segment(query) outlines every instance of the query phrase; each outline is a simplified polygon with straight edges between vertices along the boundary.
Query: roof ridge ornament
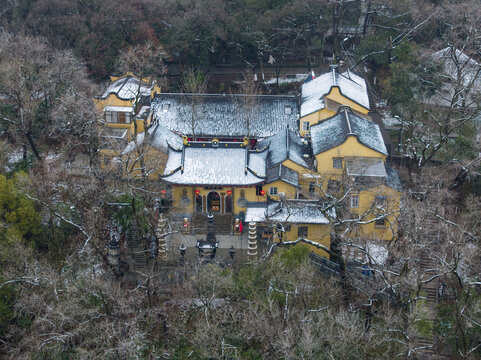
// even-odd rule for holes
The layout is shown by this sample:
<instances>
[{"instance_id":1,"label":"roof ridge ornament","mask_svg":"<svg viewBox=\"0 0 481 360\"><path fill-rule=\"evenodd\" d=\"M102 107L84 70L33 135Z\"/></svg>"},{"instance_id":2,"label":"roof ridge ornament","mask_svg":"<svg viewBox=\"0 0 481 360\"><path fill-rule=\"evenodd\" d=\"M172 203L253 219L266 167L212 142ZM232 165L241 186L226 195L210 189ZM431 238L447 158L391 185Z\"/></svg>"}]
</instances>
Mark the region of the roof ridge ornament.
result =
<instances>
[{"instance_id":1,"label":"roof ridge ornament","mask_svg":"<svg viewBox=\"0 0 481 360\"><path fill-rule=\"evenodd\" d=\"M344 112L349 131L348 135L353 135L352 131L351 126L349 115L349 112L347 108L344 108Z\"/></svg>"},{"instance_id":2,"label":"roof ridge ornament","mask_svg":"<svg viewBox=\"0 0 481 360\"><path fill-rule=\"evenodd\" d=\"M331 64L330 67L332 75L332 77L333 85L336 86L338 85L336 76L337 78L338 65L336 64Z\"/></svg>"},{"instance_id":3,"label":"roof ridge ornament","mask_svg":"<svg viewBox=\"0 0 481 360\"><path fill-rule=\"evenodd\" d=\"M290 147L289 139L290 141L289 137L290 133L289 134L289 129L287 126L286 131L286 159L289 159L289 145Z\"/></svg>"}]
</instances>

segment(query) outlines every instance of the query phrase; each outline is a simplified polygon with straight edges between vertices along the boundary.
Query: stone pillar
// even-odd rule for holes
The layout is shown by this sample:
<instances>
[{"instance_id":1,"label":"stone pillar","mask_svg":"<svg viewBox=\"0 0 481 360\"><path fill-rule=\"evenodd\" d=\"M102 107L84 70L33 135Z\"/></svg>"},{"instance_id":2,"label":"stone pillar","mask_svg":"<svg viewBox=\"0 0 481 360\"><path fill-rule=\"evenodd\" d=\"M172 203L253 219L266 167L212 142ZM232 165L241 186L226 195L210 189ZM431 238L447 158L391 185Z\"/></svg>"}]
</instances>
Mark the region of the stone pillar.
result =
<instances>
[{"instance_id":1,"label":"stone pillar","mask_svg":"<svg viewBox=\"0 0 481 360\"><path fill-rule=\"evenodd\" d=\"M119 259L120 255L119 250L119 244L117 240L113 239L111 239L108 245L108 258L111 265L117 269L119 266Z\"/></svg>"},{"instance_id":2,"label":"stone pillar","mask_svg":"<svg viewBox=\"0 0 481 360\"><path fill-rule=\"evenodd\" d=\"M257 233L256 224L255 222L251 222L249 223L248 244L248 249L247 251L248 259L252 261L252 260L256 260L258 255L257 244Z\"/></svg>"},{"instance_id":3,"label":"stone pillar","mask_svg":"<svg viewBox=\"0 0 481 360\"><path fill-rule=\"evenodd\" d=\"M117 269L118 269L119 265L120 253L119 247L120 237L119 231L117 227L112 226L111 228L110 226L110 240L107 247L108 249L108 258L111 265Z\"/></svg>"},{"instance_id":4,"label":"stone pillar","mask_svg":"<svg viewBox=\"0 0 481 360\"><path fill-rule=\"evenodd\" d=\"M156 233L158 240L158 251L159 259L164 261L167 260L166 238L167 226L167 220L168 219L164 218L163 214L160 214L157 226Z\"/></svg>"}]
</instances>

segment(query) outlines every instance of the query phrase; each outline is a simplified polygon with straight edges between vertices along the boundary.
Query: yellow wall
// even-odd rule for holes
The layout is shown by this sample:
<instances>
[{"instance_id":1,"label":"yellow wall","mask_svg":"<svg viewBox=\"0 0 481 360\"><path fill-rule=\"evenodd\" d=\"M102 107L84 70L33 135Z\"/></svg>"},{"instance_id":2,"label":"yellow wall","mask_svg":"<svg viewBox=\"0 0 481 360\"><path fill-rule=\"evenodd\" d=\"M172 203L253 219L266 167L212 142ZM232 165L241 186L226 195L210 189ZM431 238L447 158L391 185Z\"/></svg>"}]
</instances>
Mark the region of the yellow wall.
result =
<instances>
[{"instance_id":1,"label":"yellow wall","mask_svg":"<svg viewBox=\"0 0 481 360\"><path fill-rule=\"evenodd\" d=\"M317 170L319 174L326 175L330 174L335 175L342 175L342 169L337 169L333 168L333 158L338 157L365 157L382 158L384 162L387 156L360 144L355 136L349 136L344 143L336 147L315 155L317 163ZM343 166L345 165L343 160Z\"/></svg>"},{"instance_id":2,"label":"yellow wall","mask_svg":"<svg viewBox=\"0 0 481 360\"><path fill-rule=\"evenodd\" d=\"M122 100L118 98L115 94L110 94L104 99L95 99L95 106L97 110L100 114L103 114L104 108L107 106L115 106L128 107L132 107L132 102L129 100Z\"/></svg>"},{"instance_id":3,"label":"yellow wall","mask_svg":"<svg viewBox=\"0 0 481 360\"><path fill-rule=\"evenodd\" d=\"M366 116L369 112L369 109L368 109L346 97L341 94L339 87L332 87L330 92L325 96L327 107L332 106L331 104L337 107L330 108L330 110L337 112L340 105L349 106L352 110L365 115L363 117L370 119ZM329 102L330 99L333 103Z\"/></svg>"},{"instance_id":4,"label":"yellow wall","mask_svg":"<svg viewBox=\"0 0 481 360\"><path fill-rule=\"evenodd\" d=\"M103 116L103 111L106 106L110 106L133 107L133 100L124 100L120 99L114 94L110 94L104 99L94 99L95 106L100 115ZM149 125L151 121L150 115L147 119L146 123L142 120L135 120L133 116L130 124L108 123L104 123L105 126L112 128L116 128L129 129L126 139L130 141L135 133L135 128L134 121L136 122L137 126L137 133L141 133L145 131L145 125ZM154 83L151 89L151 98L153 98L155 94L161 92L161 87ZM132 73L128 71L125 75L117 77L115 76L110 76L112 82L127 76L136 76ZM150 84L150 78L143 78L142 81Z\"/></svg>"},{"instance_id":5,"label":"yellow wall","mask_svg":"<svg viewBox=\"0 0 481 360\"><path fill-rule=\"evenodd\" d=\"M360 224L349 234L353 237L360 237L368 239L391 240L395 237L398 229L398 224L397 219L399 215L400 207L400 200L402 194L395 190L383 185L356 193L351 195L359 195L359 208L350 208L351 214L361 216L360 222L369 222L366 224ZM376 226L375 222L368 221L384 214L386 215L385 227L380 227ZM379 196L385 197L385 204L381 207L376 204L376 198Z\"/></svg>"},{"instance_id":6,"label":"yellow wall","mask_svg":"<svg viewBox=\"0 0 481 360\"><path fill-rule=\"evenodd\" d=\"M314 180L311 179L313 178L307 178L302 175L307 174L312 174L313 170L304 167L290 160L287 160L282 163L282 165L291 169L292 170L296 171L299 175L299 187L304 193L308 193L309 183ZM294 197L287 197L290 198L296 198Z\"/></svg>"},{"instance_id":7,"label":"yellow wall","mask_svg":"<svg viewBox=\"0 0 481 360\"><path fill-rule=\"evenodd\" d=\"M307 239L321 244L330 249L330 224L290 224L290 229L285 232L284 236L283 241L294 241L299 238L298 233L298 228L302 226L308 226L308 234ZM316 247L308 244L312 251L317 254L324 257L329 258L329 254L323 250ZM278 239L275 236L274 239Z\"/></svg>"},{"instance_id":8,"label":"yellow wall","mask_svg":"<svg viewBox=\"0 0 481 360\"><path fill-rule=\"evenodd\" d=\"M301 136L305 136L305 132L303 129L303 122L309 122L310 126L317 124L321 121L333 116L336 114L340 106L349 106L356 115L363 117L369 120L371 120L369 116L368 117L369 110L361 105L353 101L347 97L342 95L338 86L333 86L328 94L324 95L324 108L320 110L305 116L300 119L300 132Z\"/></svg>"},{"instance_id":9,"label":"yellow wall","mask_svg":"<svg viewBox=\"0 0 481 360\"><path fill-rule=\"evenodd\" d=\"M344 143L337 147L316 155L318 173L320 174L319 183L326 190L329 180L337 180L341 181L344 175L345 163L343 158L343 166L341 169L333 168L333 158L338 157L344 158L349 157L364 157L377 158L386 161L386 156L359 143L356 137L352 136L347 139ZM388 198L387 203L388 207L386 213L390 213L394 211L399 211L401 193L382 185L373 188L356 193L352 193L352 195L359 195L359 208L350 208L351 214L365 214L363 221L368 221L374 218L379 212L374 205L377 196L384 196ZM350 234L354 237L359 236L366 238L389 240L393 239L393 235L397 230L397 218L398 212L389 216L388 219L393 225L391 228L386 221L386 227L382 228L376 227L374 222L360 225Z\"/></svg>"},{"instance_id":10,"label":"yellow wall","mask_svg":"<svg viewBox=\"0 0 481 360\"><path fill-rule=\"evenodd\" d=\"M281 180L277 180L273 182L263 186L263 188L266 192L266 196L267 194L271 199L275 200L279 200L280 198L279 193L283 193L285 194L285 198L290 199L294 199L296 196L296 187L293 185ZM269 195L270 193L269 189L272 187L277 187L278 191L278 195Z\"/></svg>"},{"instance_id":11,"label":"yellow wall","mask_svg":"<svg viewBox=\"0 0 481 360\"><path fill-rule=\"evenodd\" d=\"M305 136L306 132L303 129L303 123L305 122L309 122L310 126L310 127L320 122L320 121L336 115L337 111L334 111L327 108L323 108L323 109L305 116L300 119L300 129L299 129L301 136Z\"/></svg>"},{"instance_id":12,"label":"yellow wall","mask_svg":"<svg viewBox=\"0 0 481 360\"><path fill-rule=\"evenodd\" d=\"M266 192L266 196L262 197L260 196L256 196L256 187L231 187L227 186L216 189L213 187L207 189L203 186L196 186L192 187L172 185L172 192L173 206L177 212L194 213L194 208L195 190L199 190L199 196L202 196L204 202L203 207L203 211L206 212L206 206L207 196L209 192L214 191L218 192L220 194L222 203L222 209L224 206L224 198L228 190L232 191L233 207L233 213L238 214L242 211L245 215L246 207L242 207L236 202L241 196L241 192L244 191L244 197L250 202L258 201L263 202L267 200L268 189L264 186L263 188ZM180 204L180 199L183 195L183 191L185 188L187 195L191 201L190 205L184 206Z\"/></svg>"}]
</instances>

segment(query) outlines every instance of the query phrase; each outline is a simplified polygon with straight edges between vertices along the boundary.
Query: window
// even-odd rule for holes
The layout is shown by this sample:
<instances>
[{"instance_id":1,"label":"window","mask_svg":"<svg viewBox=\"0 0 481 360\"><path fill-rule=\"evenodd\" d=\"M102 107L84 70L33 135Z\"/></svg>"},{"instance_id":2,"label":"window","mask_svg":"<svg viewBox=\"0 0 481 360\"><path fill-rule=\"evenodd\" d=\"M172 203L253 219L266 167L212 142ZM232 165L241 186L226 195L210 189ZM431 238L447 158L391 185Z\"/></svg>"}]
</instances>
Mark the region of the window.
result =
<instances>
[{"instance_id":1,"label":"window","mask_svg":"<svg viewBox=\"0 0 481 360\"><path fill-rule=\"evenodd\" d=\"M310 195L314 195L316 191L316 183L314 182L310 182L309 185L309 193Z\"/></svg>"},{"instance_id":2,"label":"window","mask_svg":"<svg viewBox=\"0 0 481 360\"><path fill-rule=\"evenodd\" d=\"M298 237L305 238L307 238L308 234L308 227L306 226L299 226L298 229Z\"/></svg>"},{"instance_id":3,"label":"window","mask_svg":"<svg viewBox=\"0 0 481 360\"><path fill-rule=\"evenodd\" d=\"M310 123L308 122L304 122L303 121L302 126L303 131L309 131L310 129Z\"/></svg>"},{"instance_id":4,"label":"window","mask_svg":"<svg viewBox=\"0 0 481 360\"><path fill-rule=\"evenodd\" d=\"M269 194L270 196L274 196L278 195L278 188L276 187L270 187L269 190Z\"/></svg>"},{"instance_id":5,"label":"window","mask_svg":"<svg viewBox=\"0 0 481 360\"><path fill-rule=\"evenodd\" d=\"M284 111L285 115L291 115L292 113L292 107L290 106L285 106L285 110Z\"/></svg>"},{"instance_id":6,"label":"window","mask_svg":"<svg viewBox=\"0 0 481 360\"><path fill-rule=\"evenodd\" d=\"M353 208L359 208L359 195L351 195L350 202L350 207Z\"/></svg>"},{"instance_id":7,"label":"window","mask_svg":"<svg viewBox=\"0 0 481 360\"><path fill-rule=\"evenodd\" d=\"M105 119L107 123L114 123L129 124L131 121L131 113L127 112L125 112L105 111Z\"/></svg>"},{"instance_id":8,"label":"window","mask_svg":"<svg viewBox=\"0 0 481 360\"><path fill-rule=\"evenodd\" d=\"M375 220L375 227L378 228L385 228L385 219L383 218L381 219L379 219Z\"/></svg>"},{"instance_id":9,"label":"window","mask_svg":"<svg viewBox=\"0 0 481 360\"><path fill-rule=\"evenodd\" d=\"M342 168L342 158L340 157L334 157L333 160L333 168L340 169Z\"/></svg>"}]
</instances>

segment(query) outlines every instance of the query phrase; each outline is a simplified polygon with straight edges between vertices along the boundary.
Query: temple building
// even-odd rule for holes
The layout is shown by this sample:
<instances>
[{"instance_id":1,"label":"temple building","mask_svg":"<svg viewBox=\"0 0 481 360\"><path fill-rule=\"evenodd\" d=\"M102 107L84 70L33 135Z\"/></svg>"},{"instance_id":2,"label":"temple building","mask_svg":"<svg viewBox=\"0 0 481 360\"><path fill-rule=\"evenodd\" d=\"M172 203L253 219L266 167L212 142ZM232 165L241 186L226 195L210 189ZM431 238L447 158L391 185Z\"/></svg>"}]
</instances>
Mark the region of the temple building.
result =
<instances>
[{"instance_id":1,"label":"temple building","mask_svg":"<svg viewBox=\"0 0 481 360\"><path fill-rule=\"evenodd\" d=\"M100 133L101 143L101 166L108 169L113 161L125 147L132 137L143 132L151 123L151 100L155 94L161 91L160 87L153 81L149 78L139 78L129 72L122 76L111 76L111 82L107 87L101 96L95 99L95 105L100 115L101 121L101 129Z\"/></svg>"},{"instance_id":2,"label":"temple building","mask_svg":"<svg viewBox=\"0 0 481 360\"><path fill-rule=\"evenodd\" d=\"M234 234L234 224L253 222L258 224L259 236L268 237L275 241L290 241L301 238L330 247L331 227L337 216L336 208L325 210L320 204L338 197L342 198L342 216L359 220L360 225L349 231L347 236L389 240L395 236L402 188L396 173L388 164L388 155L380 127L369 118L369 100L366 83L363 78L350 72L338 73L337 67L328 72L304 84L300 98L291 96L153 93L150 99L150 120L144 132L140 133L125 147L120 156L125 164L124 169L128 174L162 182L168 186L171 203L170 213L174 219L181 219L188 224L210 213L217 217L216 225L224 221ZM195 234L195 225L185 227Z\"/></svg>"},{"instance_id":3,"label":"temple building","mask_svg":"<svg viewBox=\"0 0 481 360\"><path fill-rule=\"evenodd\" d=\"M368 114L370 110L369 97L366 81L361 77L348 70L343 73L339 73L336 66L332 66L330 71L302 85L301 92L300 119L300 124L299 131L302 136L310 137L310 128L314 125L336 114L340 106L349 106L354 113L367 119L370 119Z\"/></svg>"}]
</instances>

